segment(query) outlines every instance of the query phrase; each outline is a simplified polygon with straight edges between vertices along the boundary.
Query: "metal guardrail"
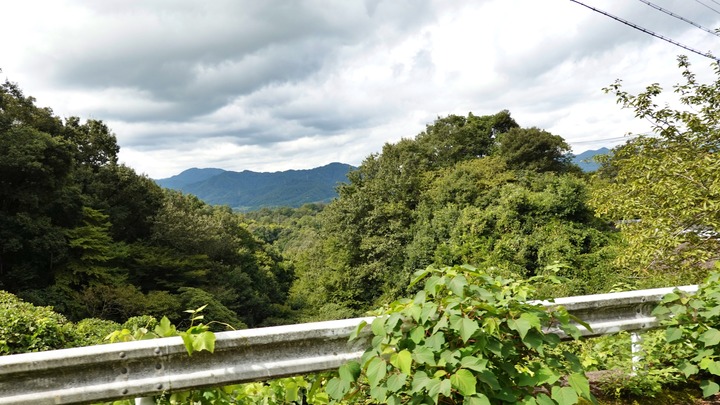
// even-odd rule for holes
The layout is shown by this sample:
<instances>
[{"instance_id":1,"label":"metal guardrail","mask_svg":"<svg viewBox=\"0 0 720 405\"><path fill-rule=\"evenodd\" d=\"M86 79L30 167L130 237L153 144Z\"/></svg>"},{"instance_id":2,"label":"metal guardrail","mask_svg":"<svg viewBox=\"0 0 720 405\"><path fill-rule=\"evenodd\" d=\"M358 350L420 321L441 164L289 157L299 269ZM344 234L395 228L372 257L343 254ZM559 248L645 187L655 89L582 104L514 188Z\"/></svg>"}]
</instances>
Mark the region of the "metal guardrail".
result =
<instances>
[{"instance_id":1,"label":"metal guardrail","mask_svg":"<svg viewBox=\"0 0 720 405\"><path fill-rule=\"evenodd\" d=\"M312 323L216 333L215 353L197 352L189 357L180 337L138 341L6 356L0 356L0 404L63 404L105 401L126 398L145 397L173 391L254 381L335 369L349 360L358 359L369 345L369 337L367 333L357 340L348 343L349 336L363 320L370 324L373 318L356 318L345 320ZM563 298L540 302L545 306L564 305L570 313L590 324L592 331L581 329L585 336L594 336L618 332L650 329L657 326L657 321L650 314L662 297L676 288L690 292L696 291L696 285Z\"/></svg>"}]
</instances>

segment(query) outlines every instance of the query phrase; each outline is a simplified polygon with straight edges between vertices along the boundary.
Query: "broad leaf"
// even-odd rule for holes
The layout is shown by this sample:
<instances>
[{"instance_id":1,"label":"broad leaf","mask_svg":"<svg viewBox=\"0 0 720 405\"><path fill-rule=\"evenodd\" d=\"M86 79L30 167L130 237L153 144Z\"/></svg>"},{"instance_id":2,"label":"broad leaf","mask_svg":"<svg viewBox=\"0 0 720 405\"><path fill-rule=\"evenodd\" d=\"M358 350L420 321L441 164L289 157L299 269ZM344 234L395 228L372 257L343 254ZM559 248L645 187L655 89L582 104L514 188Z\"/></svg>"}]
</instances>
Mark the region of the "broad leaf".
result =
<instances>
[{"instance_id":1,"label":"broad leaf","mask_svg":"<svg viewBox=\"0 0 720 405\"><path fill-rule=\"evenodd\" d=\"M464 369L460 369L454 374L450 378L451 383L452 387L456 388L463 396L468 396L472 395L476 393L476 379L474 375L468 370Z\"/></svg>"}]
</instances>

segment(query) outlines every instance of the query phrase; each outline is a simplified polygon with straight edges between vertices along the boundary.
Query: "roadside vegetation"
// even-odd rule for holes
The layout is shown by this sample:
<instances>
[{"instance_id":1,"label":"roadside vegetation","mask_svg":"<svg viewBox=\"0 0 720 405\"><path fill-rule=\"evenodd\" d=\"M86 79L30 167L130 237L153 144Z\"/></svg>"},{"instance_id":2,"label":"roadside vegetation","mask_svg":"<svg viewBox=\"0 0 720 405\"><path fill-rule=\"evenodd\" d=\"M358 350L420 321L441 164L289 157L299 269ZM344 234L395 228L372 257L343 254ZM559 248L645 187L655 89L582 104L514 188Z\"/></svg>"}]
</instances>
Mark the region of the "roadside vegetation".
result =
<instances>
[{"instance_id":1,"label":"roadside vegetation","mask_svg":"<svg viewBox=\"0 0 720 405\"><path fill-rule=\"evenodd\" d=\"M365 159L331 203L237 213L226 207L211 206L190 195L165 190L117 161L119 147L111 130L100 121L56 117L49 108L40 108L11 81L0 87L0 241L0 355L177 334L197 343L194 350L211 350L211 331L353 317L375 311L379 320L369 326L376 338L361 362L349 364L332 373L176 394L162 400L184 403L383 403L558 404L643 401L686 403L718 393L720 373L720 277L714 272L720 252L720 69L714 64L717 81L699 84L685 57L678 60L683 82L673 87L678 105L659 105L662 88L654 83L638 94L627 94L619 80L604 90L653 126L653 133L632 138L604 158L596 174L583 173L569 158L570 147L563 138L539 128L521 127L505 109L495 114L440 117L417 136L388 145ZM669 295L657 311L668 327L644 335L642 363L634 374L630 368L629 339L623 335L565 342L541 329L552 322L576 338L566 311L530 306L526 300L698 283L704 286L696 296ZM187 318L187 309L201 310L203 318Z\"/></svg>"}]
</instances>

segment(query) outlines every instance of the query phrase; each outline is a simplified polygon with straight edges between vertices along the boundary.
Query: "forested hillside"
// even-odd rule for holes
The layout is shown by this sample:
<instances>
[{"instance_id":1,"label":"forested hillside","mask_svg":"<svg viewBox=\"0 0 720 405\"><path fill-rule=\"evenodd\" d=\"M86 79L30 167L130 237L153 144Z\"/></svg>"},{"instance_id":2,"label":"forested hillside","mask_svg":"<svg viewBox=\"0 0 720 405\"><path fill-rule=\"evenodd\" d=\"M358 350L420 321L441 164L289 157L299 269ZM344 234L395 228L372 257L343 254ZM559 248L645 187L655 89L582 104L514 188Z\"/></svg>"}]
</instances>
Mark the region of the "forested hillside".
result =
<instances>
[{"instance_id":1,"label":"forested hillside","mask_svg":"<svg viewBox=\"0 0 720 405\"><path fill-rule=\"evenodd\" d=\"M236 327L255 326L282 315L287 292L293 279L292 271L274 251L248 231L246 223L228 208L210 206L191 196L163 190L150 179L117 162L118 147L114 133L100 120L73 118L59 119L50 108L37 107L32 97L24 95L18 85L6 81L0 88L0 218L0 287L35 304L50 305L73 320L93 317L124 321L131 316L145 314L181 319L183 310L209 303L207 318L226 322Z\"/></svg>"},{"instance_id":2,"label":"forested hillside","mask_svg":"<svg viewBox=\"0 0 720 405\"><path fill-rule=\"evenodd\" d=\"M189 169L171 178L155 180L159 185L194 195L212 205L227 205L237 211L251 211L266 207L297 207L309 203L326 203L337 197L336 188L340 183L346 182L348 172L354 169L351 165L339 163L331 163L325 166L304 170L289 170L280 172L264 173L249 171L236 172L217 169Z\"/></svg>"},{"instance_id":3,"label":"forested hillside","mask_svg":"<svg viewBox=\"0 0 720 405\"><path fill-rule=\"evenodd\" d=\"M102 121L57 117L7 80L0 88L0 290L0 310L9 321L0 325L0 353L15 353L94 343L123 322L128 330L150 325L163 315L179 323L185 310L203 307L206 325L218 320L236 328L355 316L380 307L395 315L373 323L372 359L337 378L318 377L333 398L342 400L356 382L355 399L368 395L381 403L391 391L420 403L447 397L460 402L486 388L484 396L512 403L523 397L530 403L575 403L578 394L592 399L583 370L618 367L616 338L570 347L555 359L559 338L538 335L544 326L570 320L526 303L524 298L542 298L695 283L710 275L720 257L720 102L720 81L698 84L685 57L678 60L685 81L677 86L679 108L654 103L663 90L655 84L636 96L625 91L619 81L607 88L622 105L653 124L653 134L635 137L599 159L599 170L590 176L572 162L564 138L539 128L520 126L506 109L492 115L442 116L414 137L386 144L351 173L332 202L236 213L230 207L209 205L192 196L162 188L118 162L119 146L113 133ZM616 391L659 392L665 384L699 383L707 396L720 391L713 379L718 375L720 275L713 275L698 298L666 296L662 313L675 326L648 339L645 350L647 371L624 373ZM536 387L555 383L572 371L572 388L552 386L552 400ZM532 369L507 363L506 358L532 362ZM401 316L424 324L407 331ZM411 281L417 275L428 277L424 289ZM555 281L528 287L526 280ZM53 306L61 315L29 304ZM420 367L439 371L431 378ZM560 394L575 390L575 399ZM415 294L414 300L394 301Z\"/></svg>"}]
</instances>

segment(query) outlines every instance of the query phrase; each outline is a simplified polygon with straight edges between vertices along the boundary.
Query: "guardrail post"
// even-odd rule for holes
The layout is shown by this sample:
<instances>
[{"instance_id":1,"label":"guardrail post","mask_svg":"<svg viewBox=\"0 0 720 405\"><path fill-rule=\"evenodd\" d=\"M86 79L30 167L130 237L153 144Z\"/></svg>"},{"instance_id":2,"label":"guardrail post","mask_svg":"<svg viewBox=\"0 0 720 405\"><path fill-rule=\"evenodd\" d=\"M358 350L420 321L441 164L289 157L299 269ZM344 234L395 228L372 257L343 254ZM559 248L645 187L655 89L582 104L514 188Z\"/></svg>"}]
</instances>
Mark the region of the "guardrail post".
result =
<instances>
[{"instance_id":1,"label":"guardrail post","mask_svg":"<svg viewBox=\"0 0 720 405\"><path fill-rule=\"evenodd\" d=\"M638 332L631 332L631 342L632 364L632 375L635 375L639 366L640 361L642 358L642 338Z\"/></svg>"},{"instance_id":2,"label":"guardrail post","mask_svg":"<svg viewBox=\"0 0 720 405\"><path fill-rule=\"evenodd\" d=\"M135 398L135 405L155 405L156 403L154 397L143 397L139 398Z\"/></svg>"}]
</instances>

